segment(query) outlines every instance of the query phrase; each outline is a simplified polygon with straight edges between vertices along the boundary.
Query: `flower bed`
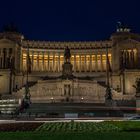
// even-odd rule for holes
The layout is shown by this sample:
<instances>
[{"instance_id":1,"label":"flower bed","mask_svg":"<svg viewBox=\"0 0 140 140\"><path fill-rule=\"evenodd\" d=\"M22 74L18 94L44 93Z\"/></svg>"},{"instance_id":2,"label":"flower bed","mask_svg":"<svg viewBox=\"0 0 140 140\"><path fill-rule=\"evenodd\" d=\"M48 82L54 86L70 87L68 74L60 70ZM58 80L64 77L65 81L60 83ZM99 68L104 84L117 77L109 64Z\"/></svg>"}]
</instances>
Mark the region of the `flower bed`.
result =
<instances>
[{"instance_id":1,"label":"flower bed","mask_svg":"<svg viewBox=\"0 0 140 140\"><path fill-rule=\"evenodd\" d=\"M36 131L43 132L114 132L121 131L121 129L117 126L109 123L103 122L98 123L84 122L58 122L56 123L45 123L36 129Z\"/></svg>"},{"instance_id":2,"label":"flower bed","mask_svg":"<svg viewBox=\"0 0 140 140\"><path fill-rule=\"evenodd\" d=\"M23 131L35 131L38 127L42 125L44 123L9 123L5 124L0 124L0 131L6 132L10 132Z\"/></svg>"}]
</instances>

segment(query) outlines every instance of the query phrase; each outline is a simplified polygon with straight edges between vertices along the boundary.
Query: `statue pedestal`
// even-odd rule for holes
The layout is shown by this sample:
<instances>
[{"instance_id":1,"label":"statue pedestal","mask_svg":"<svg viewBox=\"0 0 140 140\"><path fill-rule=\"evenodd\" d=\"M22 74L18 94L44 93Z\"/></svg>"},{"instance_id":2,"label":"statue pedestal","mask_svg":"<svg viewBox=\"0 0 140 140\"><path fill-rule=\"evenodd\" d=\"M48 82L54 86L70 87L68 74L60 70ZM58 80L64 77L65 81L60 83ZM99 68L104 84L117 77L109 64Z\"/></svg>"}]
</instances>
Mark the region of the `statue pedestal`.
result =
<instances>
[{"instance_id":1,"label":"statue pedestal","mask_svg":"<svg viewBox=\"0 0 140 140\"><path fill-rule=\"evenodd\" d=\"M65 62L62 66L63 69L62 74L63 78L72 78L73 74L72 76L72 67L73 67L71 63L69 62Z\"/></svg>"},{"instance_id":2,"label":"statue pedestal","mask_svg":"<svg viewBox=\"0 0 140 140\"><path fill-rule=\"evenodd\" d=\"M137 93L136 96L136 111L139 115L140 113L140 93Z\"/></svg>"},{"instance_id":3,"label":"statue pedestal","mask_svg":"<svg viewBox=\"0 0 140 140\"><path fill-rule=\"evenodd\" d=\"M114 107L114 101L111 99L106 99L105 101L105 105L109 107Z\"/></svg>"}]
</instances>

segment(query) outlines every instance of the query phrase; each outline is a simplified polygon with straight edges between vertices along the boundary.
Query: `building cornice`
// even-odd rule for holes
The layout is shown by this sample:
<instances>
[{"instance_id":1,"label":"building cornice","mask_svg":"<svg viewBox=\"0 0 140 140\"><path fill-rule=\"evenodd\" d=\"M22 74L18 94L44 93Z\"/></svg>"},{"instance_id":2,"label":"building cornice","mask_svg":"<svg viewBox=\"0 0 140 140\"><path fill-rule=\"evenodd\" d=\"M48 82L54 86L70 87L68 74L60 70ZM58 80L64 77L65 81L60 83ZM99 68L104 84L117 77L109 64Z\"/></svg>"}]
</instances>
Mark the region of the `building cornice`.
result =
<instances>
[{"instance_id":1,"label":"building cornice","mask_svg":"<svg viewBox=\"0 0 140 140\"><path fill-rule=\"evenodd\" d=\"M29 47L30 48L46 49L63 49L67 46L71 49L90 49L95 48L93 49L99 48L97 49L102 48L106 48L106 47L110 48L112 45L112 41L108 40L104 41L87 41L71 42L63 42L47 41L33 41L25 40L22 42L22 46L25 48Z\"/></svg>"}]
</instances>

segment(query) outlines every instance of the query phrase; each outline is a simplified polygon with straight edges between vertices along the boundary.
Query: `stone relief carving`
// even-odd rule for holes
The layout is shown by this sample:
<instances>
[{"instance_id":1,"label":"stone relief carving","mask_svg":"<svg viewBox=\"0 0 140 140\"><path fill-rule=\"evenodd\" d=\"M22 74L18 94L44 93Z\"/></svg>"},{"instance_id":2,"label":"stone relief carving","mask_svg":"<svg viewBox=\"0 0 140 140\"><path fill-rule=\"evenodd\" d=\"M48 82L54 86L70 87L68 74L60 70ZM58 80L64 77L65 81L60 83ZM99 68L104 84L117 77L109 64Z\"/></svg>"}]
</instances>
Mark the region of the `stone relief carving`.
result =
<instances>
[{"instance_id":1,"label":"stone relief carving","mask_svg":"<svg viewBox=\"0 0 140 140\"><path fill-rule=\"evenodd\" d=\"M43 97L47 99L51 99L51 97L58 100L66 100L67 96L69 99L67 100L71 101L71 99L75 100L79 99L80 101L82 97L83 99L83 101L89 100L93 101L94 100L103 100L105 91L105 89L96 83L91 83L85 84L87 83L80 83L78 80L79 84L76 83L78 82L71 83L71 81L65 81L62 83L63 82L54 83L56 84L50 83L40 83L37 85L33 87L31 87L31 97L40 97L44 98Z\"/></svg>"}]
</instances>

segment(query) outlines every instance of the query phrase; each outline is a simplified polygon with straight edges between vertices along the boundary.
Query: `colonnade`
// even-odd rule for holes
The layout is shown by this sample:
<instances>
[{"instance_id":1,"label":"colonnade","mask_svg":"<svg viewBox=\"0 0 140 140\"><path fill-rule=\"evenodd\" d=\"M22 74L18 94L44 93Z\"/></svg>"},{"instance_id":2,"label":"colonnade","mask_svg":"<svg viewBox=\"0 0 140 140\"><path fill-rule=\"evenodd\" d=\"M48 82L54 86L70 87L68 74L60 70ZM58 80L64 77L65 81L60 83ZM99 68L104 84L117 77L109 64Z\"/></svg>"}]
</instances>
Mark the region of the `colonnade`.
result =
<instances>
[{"instance_id":1,"label":"colonnade","mask_svg":"<svg viewBox=\"0 0 140 140\"><path fill-rule=\"evenodd\" d=\"M73 66L73 71L76 72L101 72L106 71L106 54L105 52L99 53L89 53L83 54L76 52L78 53L72 54L71 55L71 62ZM30 53L31 67L32 71L39 71L56 72L61 72L62 70L62 66L64 62L64 58L63 53L59 53L55 52L56 53L48 52L40 52L30 51ZM22 54L22 67L23 71L26 71L27 66L26 61L27 63L27 54L26 52ZM110 53L108 55L110 61L110 65L112 62L112 57Z\"/></svg>"},{"instance_id":2,"label":"colonnade","mask_svg":"<svg viewBox=\"0 0 140 140\"><path fill-rule=\"evenodd\" d=\"M1 48L0 51L0 68L3 69L11 68L11 67L13 64L14 55L13 54L13 49L11 48Z\"/></svg>"},{"instance_id":3,"label":"colonnade","mask_svg":"<svg viewBox=\"0 0 140 140\"><path fill-rule=\"evenodd\" d=\"M132 68L136 68L137 66L137 51L138 50L134 49L129 50L131 49L127 50L121 50L121 58L120 56L121 60L121 64L120 62L122 68L129 68L127 69Z\"/></svg>"}]
</instances>

